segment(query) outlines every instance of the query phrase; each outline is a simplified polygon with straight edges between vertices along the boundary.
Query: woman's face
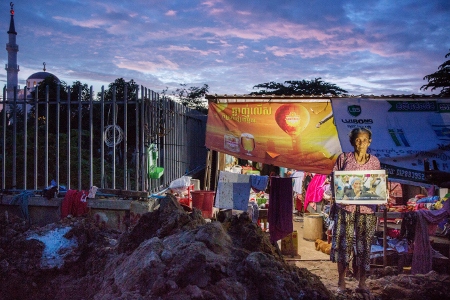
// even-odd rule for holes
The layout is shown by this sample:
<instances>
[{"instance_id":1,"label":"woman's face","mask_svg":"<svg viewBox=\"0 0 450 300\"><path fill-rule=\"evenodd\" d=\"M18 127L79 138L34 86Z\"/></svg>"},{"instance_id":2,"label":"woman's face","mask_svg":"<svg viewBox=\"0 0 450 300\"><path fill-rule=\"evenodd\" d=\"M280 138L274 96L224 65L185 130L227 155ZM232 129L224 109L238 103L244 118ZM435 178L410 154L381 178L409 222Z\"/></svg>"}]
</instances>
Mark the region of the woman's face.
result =
<instances>
[{"instance_id":1,"label":"woman's face","mask_svg":"<svg viewBox=\"0 0 450 300\"><path fill-rule=\"evenodd\" d=\"M355 180L352 186L353 190L356 192L361 190L361 180L357 179L359 180Z\"/></svg>"},{"instance_id":2,"label":"woman's face","mask_svg":"<svg viewBox=\"0 0 450 300\"><path fill-rule=\"evenodd\" d=\"M368 133L359 133L356 138L354 142L354 147L355 151L362 152L360 151L366 152L368 147L370 146L371 141Z\"/></svg>"}]
</instances>

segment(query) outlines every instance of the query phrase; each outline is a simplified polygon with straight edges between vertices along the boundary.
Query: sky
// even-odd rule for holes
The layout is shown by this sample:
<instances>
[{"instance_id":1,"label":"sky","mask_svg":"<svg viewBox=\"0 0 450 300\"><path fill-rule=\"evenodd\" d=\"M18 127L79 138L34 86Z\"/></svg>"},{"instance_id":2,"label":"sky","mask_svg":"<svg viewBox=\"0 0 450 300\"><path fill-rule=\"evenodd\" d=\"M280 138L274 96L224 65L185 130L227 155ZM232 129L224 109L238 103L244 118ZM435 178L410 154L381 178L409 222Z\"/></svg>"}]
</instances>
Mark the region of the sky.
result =
<instances>
[{"instance_id":1,"label":"sky","mask_svg":"<svg viewBox=\"0 0 450 300\"><path fill-rule=\"evenodd\" d=\"M445 55L450 52L450 1L446 0L264 0L191 0L187 1L139 0L118 1L114 0L14 0L14 18L18 44L19 84L24 88L26 79L33 73L42 71L44 61L46 69L68 84L79 81L93 87L96 92L118 79L131 80L156 92L166 89L172 91L184 84L195 87L209 85L209 94L246 94L256 91L255 85L272 81L280 83L289 80L312 80L320 77L324 82L335 84L352 95L364 95L438 94L440 90L424 91L419 88L427 83L423 76L434 73L446 59ZM10 1L0 1L0 38L7 44L10 18ZM0 70L0 83L2 87L6 85L6 69ZM8 53L4 47L0 59L4 66L8 61Z\"/></svg>"}]
</instances>

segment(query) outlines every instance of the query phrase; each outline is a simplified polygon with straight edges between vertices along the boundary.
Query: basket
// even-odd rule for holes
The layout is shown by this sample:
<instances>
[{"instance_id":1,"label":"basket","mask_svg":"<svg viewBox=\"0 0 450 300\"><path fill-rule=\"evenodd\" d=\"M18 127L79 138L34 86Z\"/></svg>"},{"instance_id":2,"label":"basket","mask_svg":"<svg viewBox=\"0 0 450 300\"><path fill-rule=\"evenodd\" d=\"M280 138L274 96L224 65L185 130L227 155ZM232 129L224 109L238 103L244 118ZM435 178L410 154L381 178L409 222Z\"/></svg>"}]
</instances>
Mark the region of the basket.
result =
<instances>
[{"instance_id":1,"label":"basket","mask_svg":"<svg viewBox=\"0 0 450 300\"><path fill-rule=\"evenodd\" d=\"M154 167L153 171L149 173L149 177L152 179L158 179L162 176L164 172L164 168L160 167Z\"/></svg>"}]
</instances>

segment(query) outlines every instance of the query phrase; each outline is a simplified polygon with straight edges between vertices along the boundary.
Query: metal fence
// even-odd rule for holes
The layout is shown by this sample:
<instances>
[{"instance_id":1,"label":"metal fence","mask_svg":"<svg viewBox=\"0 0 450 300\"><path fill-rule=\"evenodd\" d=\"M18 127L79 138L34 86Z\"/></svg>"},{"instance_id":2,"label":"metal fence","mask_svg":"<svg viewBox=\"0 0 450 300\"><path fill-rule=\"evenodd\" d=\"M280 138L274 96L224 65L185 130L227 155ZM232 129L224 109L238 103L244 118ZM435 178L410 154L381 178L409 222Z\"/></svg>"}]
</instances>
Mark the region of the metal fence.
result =
<instances>
[{"instance_id":1,"label":"metal fence","mask_svg":"<svg viewBox=\"0 0 450 300\"><path fill-rule=\"evenodd\" d=\"M42 190L53 184L68 189L88 189L92 186L108 189L157 192L166 187L174 180L184 175L191 175L205 168L207 151L205 147L206 116L198 111L190 109L145 87L136 87L129 91L124 86L121 99L116 98L116 87L112 87L106 94L104 87L95 99L92 86L86 96L81 87L77 92L68 87L66 91L58 85L54 94L50 93L48 85L44 91L35 90L31 99L26 88L20 94L15 88L13 99L7 99L5 86L1 102L0 121L0 140L1 187L3 191L13 190ZM61 94L67 95L63 100Z\"/></svg>"}]
</instances>

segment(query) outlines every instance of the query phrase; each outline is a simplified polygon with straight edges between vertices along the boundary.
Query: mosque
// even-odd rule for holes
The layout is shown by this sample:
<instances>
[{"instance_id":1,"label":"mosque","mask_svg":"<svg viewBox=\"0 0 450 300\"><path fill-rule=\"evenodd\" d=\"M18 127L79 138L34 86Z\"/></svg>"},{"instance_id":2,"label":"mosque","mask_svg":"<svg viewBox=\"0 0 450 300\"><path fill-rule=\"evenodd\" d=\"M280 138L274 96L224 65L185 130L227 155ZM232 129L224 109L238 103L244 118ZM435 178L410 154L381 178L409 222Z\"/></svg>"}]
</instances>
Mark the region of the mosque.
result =
<instances>
[{"instance_id":1,"label":"mosque","mask_svg":"<svg viewBox=\"0 0 450 300\"><path fill-rule=\"evenodd\" d=\"M17 33L15 29L14 19L14 15L13 2L10 2L10 24L8 32L9 41L6 45L6 49L8 53L8 62L5 67L7 74L6 94L7 100L14 100L14 88L17 87L17 94L16 99L24 99L24 89L21 89L18 83L18 72L20 71L19 66L17 63L17 54L19 50L19 46L17 45L16 40ZM44 61L43 65L44 65L43 71L34 73L27 78L26 83L26 92L27 98L31 98L31 93L39 83L49 76L53 76L59 82L61 81L54 75L52 73L46 72L45 63Z\"/></svg>"}]
</instances>

